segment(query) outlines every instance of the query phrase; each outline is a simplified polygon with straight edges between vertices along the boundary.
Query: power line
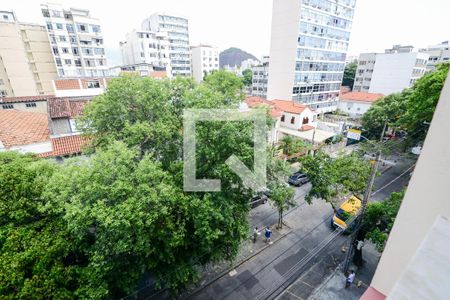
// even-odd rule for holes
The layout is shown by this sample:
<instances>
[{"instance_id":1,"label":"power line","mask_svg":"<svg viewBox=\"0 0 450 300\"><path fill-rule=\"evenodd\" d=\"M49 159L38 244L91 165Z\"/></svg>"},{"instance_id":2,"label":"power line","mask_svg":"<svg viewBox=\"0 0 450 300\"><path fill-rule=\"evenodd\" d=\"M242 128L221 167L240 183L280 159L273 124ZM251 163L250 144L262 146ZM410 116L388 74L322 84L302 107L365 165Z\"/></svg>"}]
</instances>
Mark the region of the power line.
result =
<instances>
[{"instance_id":1,"label":"power line","mask_svg":"<svg viewBox=\"0 0 450 300\"><path fill-rule=\"evenodd\" d=\"M398 176L392 180L388 183L383 186L371 194L371 196L373 196L385 188L390 185L394 182L400 178L410 170L415 167L416 164L414 164L408 168Z\"/></svg>"}]
</instances>

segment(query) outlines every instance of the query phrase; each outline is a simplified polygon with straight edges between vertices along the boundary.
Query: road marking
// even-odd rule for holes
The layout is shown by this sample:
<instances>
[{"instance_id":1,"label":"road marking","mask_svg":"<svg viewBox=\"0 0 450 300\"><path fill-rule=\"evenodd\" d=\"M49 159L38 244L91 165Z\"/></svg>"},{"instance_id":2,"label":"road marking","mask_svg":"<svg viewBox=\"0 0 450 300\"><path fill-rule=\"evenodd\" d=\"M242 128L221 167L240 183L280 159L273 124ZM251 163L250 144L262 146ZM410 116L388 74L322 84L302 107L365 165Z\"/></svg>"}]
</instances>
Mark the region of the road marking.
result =
<instances>
[{"instance_id":1,"label":"road marking","mask_svg":"<svg viewBox=\"0 0 450 300\"><path fill-rule=\"evenodd\" d=\"M300 282L314 289L315 287L302 280L300 280Z\"/></svg>"},{"instance_id":2,"label":"road marking","mask_svg":"<svg viewBox=\"0 0 450 300\"><path fill-rule=\"evenodd\" d=\"M291 292L288 290L285 291L297 299L301 300L305 300L304 299Z\"/></svg>"}]
</instances>

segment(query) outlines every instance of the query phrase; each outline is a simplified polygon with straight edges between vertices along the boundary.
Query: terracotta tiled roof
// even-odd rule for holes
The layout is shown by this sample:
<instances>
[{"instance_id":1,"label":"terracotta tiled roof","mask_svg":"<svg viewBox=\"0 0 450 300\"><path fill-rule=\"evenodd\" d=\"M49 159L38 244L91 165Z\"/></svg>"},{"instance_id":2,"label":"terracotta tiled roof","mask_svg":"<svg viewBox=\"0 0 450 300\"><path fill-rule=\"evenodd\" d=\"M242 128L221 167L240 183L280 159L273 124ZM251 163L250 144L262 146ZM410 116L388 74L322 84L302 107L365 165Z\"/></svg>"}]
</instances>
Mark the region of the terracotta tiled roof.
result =
<instances>
[{"instance_id":1,"label":"terracotta tiled roof","mask_svg":"<svg viewBox=\"0 0 450 300\"><path fill-rule=\"evenodd\" d=\"M153 78L166 78L167 76L167 72L165 71L154 71L149 74L149 76Z\"/></svg>"},{"instance_id":2,"label":"terracotta tiled roof","mask_svg":"<svg viewBox=\"0 0 450 300\"><path fill-rule=\"evenodd\" d=\"M48 100L48 109L50 118L70 118L75 117L81 115L84 107L88 100L70 100L67 98L53 98Z\"/></svg>"},{"instance_id":3,"label":"terracotta tiled roof","mask_svg":"<svg viewBox=\"0 0 450 300\"><path fill-rule=\"evenodd\" d=\"M80 135L73 135L69 136L54 138L51 139L53 152L48 156L63 156L81 153L84 147L88 145L90 139L84 136Z\"/></svg>"},{"instance_id":4,"label":"terracotta tiled roof","mask_svg":"<svg viewBox=\"0 0 450 300\"><path fill-rule=\"evenodd\" d=\"M271 100L271 102L275 104L276 108L277 108L283 111L291 113L300 114L308 107L302 104L296 103L294 101L288 100L290 101L284 100Z\"/></svg>"},{"instance_id":5,"label":"terracotta tiled roof","mask_svg":"<svg viewBox=\"0 0 450 300\"><path fill-rule=\"evenodd\" d=\"M275 104L270 101L269 101L257 96L250 96L246 98L245 102L248 106L249 108L253 108L258 106L261 105L266 105L271 107L271 109L270 113L271 117L276 118L281 117L283 113L283 111L275 106Z\"/></svg>"},{"instance_id":6,"label":"terracotta tiled roof","mask_svg":"<svg viewBox=\"0 0 450 300\"><path fill-rule=\"evenodd\" d=\"M49 134L48 119L47 115L42 113L26 112L14 110L0 110L0 140L7 149L13 146L17 146L49 141L50 139Z\"/></svg>"},{"instance_id":7,"label":"terracotta tiled roof","mask_svg":"<svg viewBox=\"0 0 450 300\"><path fill-rule=\"evenodd\" d=\"M300 129L298 130L301 131L308 131L313 129L316 128L310 125L302 125Z\"/></svg>"},{"instance_id":8,"label":"terracotta tiled roof","mask_svg":"<svg viewBox=\"0 0 450 300\"><path fill-rule=\"evenodd\" d=\"M351 92L349 93L341 94L340 99L341 101L360 102L364 102L371 103L376 101L383 97L384 95L380 93L376 93L358 92Z\"/></svg>"},{"instance_id":9,"label":"terracotta tiled roof","mask_svg":"<svg viewBox=\"0 0 450 300\"><path fill-rule=\"evenodd\" d=\"M0 98L0 103L8 103L27 102L46 101L51 98L55 96L52 95L40 95L36 96L30 96L14 97L10 97Z\"/></svg>"}]
</instances>

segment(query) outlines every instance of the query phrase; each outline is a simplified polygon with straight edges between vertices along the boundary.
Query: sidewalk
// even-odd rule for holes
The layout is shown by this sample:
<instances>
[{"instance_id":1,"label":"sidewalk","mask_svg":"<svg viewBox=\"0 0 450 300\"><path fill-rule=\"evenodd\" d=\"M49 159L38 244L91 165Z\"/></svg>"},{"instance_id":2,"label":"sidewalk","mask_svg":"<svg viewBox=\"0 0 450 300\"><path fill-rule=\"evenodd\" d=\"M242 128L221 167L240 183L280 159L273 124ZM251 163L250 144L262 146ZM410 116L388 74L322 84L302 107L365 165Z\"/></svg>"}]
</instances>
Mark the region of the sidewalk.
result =
<instances>
[{"instance_id":1,"label":"sidewalk","mask_svg":"<svg viewBox=\"0 0 450 300\"><path fill-rule=\"evenodd\" d=\"M345 276L339 267L335 269L333 273L324 280L321 286L316 289L308 299L313 300L327 300L342 299L355 300L359 299L368 287L372 279L378 263L380 255L374 248L373 244L367 243L363 250L364 265L361 267L352 266L351 269L355 270L356 275L354 283L349 287L345 289Z\"/></svg>"}]
</instances>

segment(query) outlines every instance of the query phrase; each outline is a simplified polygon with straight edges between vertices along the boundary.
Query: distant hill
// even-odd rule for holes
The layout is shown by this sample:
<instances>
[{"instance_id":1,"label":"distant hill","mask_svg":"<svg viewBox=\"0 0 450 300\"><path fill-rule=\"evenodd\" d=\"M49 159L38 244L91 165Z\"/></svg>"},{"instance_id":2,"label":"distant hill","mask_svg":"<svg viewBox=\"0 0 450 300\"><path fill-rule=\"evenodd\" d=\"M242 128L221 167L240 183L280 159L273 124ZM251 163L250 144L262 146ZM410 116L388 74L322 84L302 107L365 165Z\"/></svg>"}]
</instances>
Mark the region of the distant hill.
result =
<instances>
[{"instance_id":1,"label":"distant hill","mask_svg":"<svg viewBox=\"0 0 450 300\"><path fill-rule=\"evenodd\" d=\"M242 50L241 49L232 47L220 53L220 66L221 68L226 65L233 66L241 66L241 62L248 59L253 59L259 61L255 56Z\"/></svg>"}]
</instances>

